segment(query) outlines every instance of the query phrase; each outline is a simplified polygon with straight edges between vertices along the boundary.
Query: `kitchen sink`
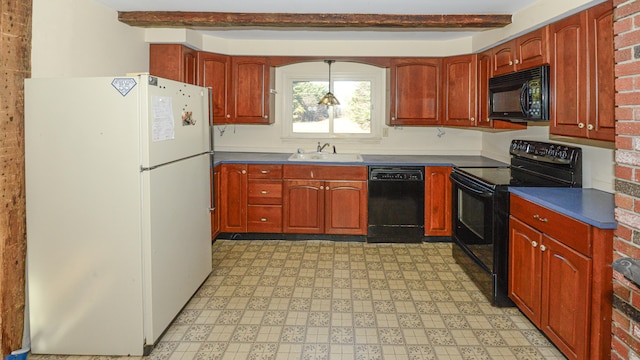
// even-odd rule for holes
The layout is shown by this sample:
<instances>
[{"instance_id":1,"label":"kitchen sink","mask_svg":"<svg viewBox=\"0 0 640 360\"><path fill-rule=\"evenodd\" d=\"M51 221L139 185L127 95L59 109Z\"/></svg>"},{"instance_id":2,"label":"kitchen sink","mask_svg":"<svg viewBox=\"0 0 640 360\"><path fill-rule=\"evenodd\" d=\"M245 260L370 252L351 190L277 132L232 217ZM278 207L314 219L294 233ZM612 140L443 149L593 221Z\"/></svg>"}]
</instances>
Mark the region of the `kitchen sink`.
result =
<instances>
[{"instance_id":1,"label":"kitchen sink","mask_svg":"<svg viewBox=\"0 0 640 360\"><path fill-rule=\"evenodd\" d=\"M289 161L312 162L363 162L363 159L360 154L346 153L336 153L313 152L311 153L295 153L291 155L288 159Z\"/></svg>"}]
</instances>

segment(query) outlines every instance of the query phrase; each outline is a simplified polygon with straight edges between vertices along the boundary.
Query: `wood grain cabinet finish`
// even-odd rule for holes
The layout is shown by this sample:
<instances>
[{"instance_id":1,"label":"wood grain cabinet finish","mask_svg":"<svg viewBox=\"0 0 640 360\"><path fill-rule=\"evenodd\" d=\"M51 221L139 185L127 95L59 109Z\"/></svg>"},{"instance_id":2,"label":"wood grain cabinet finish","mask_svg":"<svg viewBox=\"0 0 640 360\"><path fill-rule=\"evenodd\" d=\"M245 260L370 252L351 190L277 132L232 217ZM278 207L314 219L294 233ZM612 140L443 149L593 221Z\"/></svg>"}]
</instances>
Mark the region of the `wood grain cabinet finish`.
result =
<instances>
[{"instance_id":1,"label":"wood grain cabinet finish","mask_svg":"<svg viewBox=\"0 0 640 360\"><path fill-rule=\"evenodd\" d=\"M285 165L283 171L283 233L365 235L367 230L367 168L363 166L323 166L301 165Z\"/></svg>"},{"instance_id":2,"label":"wood grain cabinet finish","mask_svg":"<svg viewBox=\"0 0 640 360\"><path fill-rule=\"evenodd\" d=\"M440 95L441 73L441 59L427 58L400 58L391 60L390 77L390 116L386 120L386 124L390 126L413 125L441 125Z\"/></svg>"},{"instance_id":3,"label":"wood grain cabinet finish","mask_svg":"<svg viewBox=\"0 0 640 360\"><path fill-rule=\"evenodd\" d=\"M550 130L551 134L610 141L614 141L614 60L612 16L612 5L610 1L549 25L549 40L551 60L551 119Z\"/></svg>"},{"instance_id":4,"label":"wood grain cabinet finish","mask_svg":"<svg viewBox=\"0 0 640 360\"><path fill-rule=\"evenodd\" d=\"M214 204L212 204L213 209L211 211L211 225L212 239L215 239L221 230L220 211L221 198L220 200L221 193L220 188L221 190L220 178L221 180L221 166L219 165L214 167L211 172L212 180L212 186L211 191L213 192Z\"/></svg>"},{"instance_id":5,"label":"wood grain cabinet finish","mask_svg":"<svg viewBox=\"0 0 640 360\"><path fill-rule=\"evenodd\" d=\"M477 55L471 54L444 58L442 67L443 71L443 82L442 86L443 92L442 103L443 115L443 125L472 127L476 126L477 110L476 105L477 59Z\"/></svg>"},{"instance_id":6,"label":"wood grain cabinet finish","mask_svg":"<svg viewBox=\"0 0 640 360\"><path fill-rule=\"evenodd\" d=\"M199 51L197 56L198 66L198 85L210 88L212 104L211 108L214 124L222 124L231 122L232 116L231 111L233 108L233 103L231 77L231 57L229 56Z\"/></svg>"},{"instance_id":7,"label":"wood grain cabinet finish","mask_svg":"<svg viewBox=\"0 0 640 360\"><path fill-rule=\"evenodd\" d=\"M452 214L451 210L452 192L452 186L449 178L452 168L449 166L430 166L425 168L425 231L424 236L451 236L452 232Z\"/></svg>"},{"instance_id":8,"label":"wood grain cabinet finish","mask_svg":"<svg viewBox=\"0 0 640 360\"><path fill-rule=\"evenodd\" d=\"M272 124L274 120L270 113L272 107L271 102L270 90L272 87L273 78L267 57L233 56L231 62L233 107L232 122L236 123L253 124Z\"/></svg>"},{"instance_id":9,"label":"wood grain cabinet finish","mask_svg":"<svg viewBox=\"0 0 640 360\"><path fill-rule=\"evenodd\" d=\"M497 46L493 48L493 76L496 76L541 65L548 63L549 59L547 43L547 26L530 32L515 39Z\"/></svg>"},{"instance_id":10,"label":"wood grain cabinet finish","mask_svg":"<svg viewBox=\"0 0 640 360\"><path fill-rule=\"evenodd\" d=\"M527 317L570 359L602 359L610 357L611 302L612 293L611 272L613 230L601 230L511 194L509 264L509 296Z\"/></svg>"},{"instance_id":11,"label":"wood grain cabinet finish","mask_svg":"<svg viewBox=\"0 0 640 360\"><path fill-rule=\"evenodd\" d=\"M150 44L150 57L149 70L150 74L156 76L172 80L193 84L197 84L197 51L180 44Z\"/></svg>"}]
</instances>

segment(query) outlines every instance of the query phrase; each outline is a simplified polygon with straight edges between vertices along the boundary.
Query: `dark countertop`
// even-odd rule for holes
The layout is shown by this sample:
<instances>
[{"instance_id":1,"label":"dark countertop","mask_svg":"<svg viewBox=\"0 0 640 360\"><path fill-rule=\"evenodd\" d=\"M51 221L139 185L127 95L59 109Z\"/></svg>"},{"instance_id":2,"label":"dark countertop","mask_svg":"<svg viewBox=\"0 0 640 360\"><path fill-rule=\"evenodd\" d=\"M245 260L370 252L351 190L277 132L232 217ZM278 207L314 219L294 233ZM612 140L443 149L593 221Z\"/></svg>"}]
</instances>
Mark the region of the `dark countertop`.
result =
<instances>
[{"instance_id":1,"label":"dark countertop","mask_svg":"<svg viewBox=\"0 0 640 360\"><path fill-rule=\"evenodd\" d=\"M509 191L527 200L601 229L617 229L617 224L614 217L614 194L595 189L573 188L551 188L529 187L510 187Z\"/></svg>"},{"instance_id":2,"label":"dark countertop","mask_svg":"<svg viewBox=\"0 0 640 360\"><path fill-rule=\"evenodd\" d=\"M319 162L287 161L291 153L268 153L246 152L215 152L214 157L214 165L229 163L257 164L261 163L278 164L305 164L328 165L362 165L411 166L454 166L477 167L509 166L509 164L481 156L465 156L455 155L451 156L435 155L361 155L364 161L362 162Z\"/></svg>"}]
</instances>

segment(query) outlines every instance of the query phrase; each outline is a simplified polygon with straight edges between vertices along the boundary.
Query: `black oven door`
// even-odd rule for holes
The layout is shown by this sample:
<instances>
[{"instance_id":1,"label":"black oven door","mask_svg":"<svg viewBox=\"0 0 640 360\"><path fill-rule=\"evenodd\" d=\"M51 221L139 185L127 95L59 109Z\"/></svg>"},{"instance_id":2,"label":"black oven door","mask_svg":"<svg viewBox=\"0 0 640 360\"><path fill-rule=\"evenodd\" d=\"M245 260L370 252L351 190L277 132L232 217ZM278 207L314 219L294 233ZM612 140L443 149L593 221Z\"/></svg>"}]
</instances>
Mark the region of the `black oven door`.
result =
<instances>
[{"instance_id":1,"label":"black oven door","mask_svg":"<svg viewBox=\"0 0 640 360\"><path fill-rule=\"evenodd\" d=\"M469 178L455 172L451 174L452 188L453 240L487 272L493 273L494 255L493 233L494 201L494 193L493 189L485 187Z\"/></svg>"}]
</instances>

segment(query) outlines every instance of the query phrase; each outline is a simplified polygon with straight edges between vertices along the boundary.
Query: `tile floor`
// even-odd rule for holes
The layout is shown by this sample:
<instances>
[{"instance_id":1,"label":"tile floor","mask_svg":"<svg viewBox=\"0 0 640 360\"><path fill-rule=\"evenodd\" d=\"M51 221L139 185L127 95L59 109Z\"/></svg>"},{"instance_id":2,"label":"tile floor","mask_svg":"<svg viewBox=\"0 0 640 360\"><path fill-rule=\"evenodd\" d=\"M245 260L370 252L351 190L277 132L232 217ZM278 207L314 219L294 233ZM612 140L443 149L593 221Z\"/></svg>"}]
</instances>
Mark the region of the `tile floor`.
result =
<instances>
[{"instance_id":1,"label":"tile floor","mask_svg":"<svg viewBox=\"0 0 640 360\"><path fill-rule=\"evenodd\" d=\"M360 242L306 241L256 241L218 240L213 245L213 272L171 326L148 358L155 359L383 359L564 359L557 349L515 308L493 308L451 257L451 243L395 244L369 244ZM119 357L87 357L31 355L30 360L115 359Z\"/></svg>"}]
</instances>

